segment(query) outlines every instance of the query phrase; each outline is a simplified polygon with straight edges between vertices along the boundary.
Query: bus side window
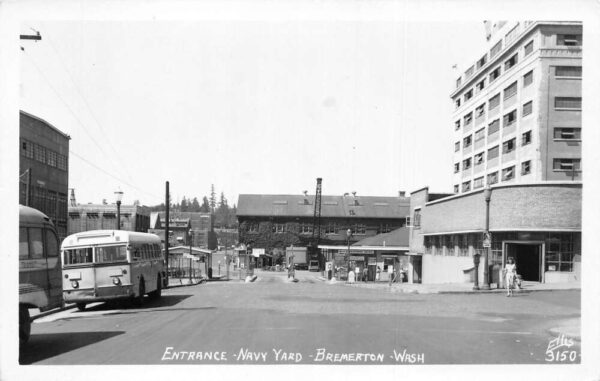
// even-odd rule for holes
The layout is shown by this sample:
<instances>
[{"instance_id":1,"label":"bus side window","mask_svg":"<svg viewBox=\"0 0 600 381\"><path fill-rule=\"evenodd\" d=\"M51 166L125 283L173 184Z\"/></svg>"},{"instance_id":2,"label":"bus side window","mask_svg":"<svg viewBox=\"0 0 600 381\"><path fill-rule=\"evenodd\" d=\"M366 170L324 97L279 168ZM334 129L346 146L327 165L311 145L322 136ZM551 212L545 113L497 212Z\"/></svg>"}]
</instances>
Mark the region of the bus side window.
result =
<instances>
[{"instance_id":1,"label":"bus side window","mask_svg":"<svg viewBox=\"0 0 600 381\"><path fill-rule=\"evenodd\" d=\"M40 259L44 257L44 251L42 235L42 228L29 228L29 243L31 258L34 259Z\"/></svg>"},{"instance_id":2,"label":"bus side window","mask_svg":"<svg viewBox=\"0 0 600 381\"><path fill-rule=\"evenodd\" d=\"M29 257L29 246L28 241L27 228L21 228L23 227L19 228L19 259L28 259Z\"/></svg>"},{"instance_id":3,"label":"bus side window","mask_svg":"<svg viewBox=\"0 0 600 381\"><path fill-rule=\"evenodd\" d=\"M140 258L140 252L139 248L135 247L134 250L133 259L135 260L139 260Z\"/></svg>"},{"instance_id":4,"label":"bus side window","mask_svg":"<svg viewBox=\"0 0 600 381\"><path fill-rule=\"evenodd\" d=\"M44 229L45 233L46 255L48 257L58 257L59 253L58 244L58 239L53 231L49 229Z\"/></svg>"}]
</instances>

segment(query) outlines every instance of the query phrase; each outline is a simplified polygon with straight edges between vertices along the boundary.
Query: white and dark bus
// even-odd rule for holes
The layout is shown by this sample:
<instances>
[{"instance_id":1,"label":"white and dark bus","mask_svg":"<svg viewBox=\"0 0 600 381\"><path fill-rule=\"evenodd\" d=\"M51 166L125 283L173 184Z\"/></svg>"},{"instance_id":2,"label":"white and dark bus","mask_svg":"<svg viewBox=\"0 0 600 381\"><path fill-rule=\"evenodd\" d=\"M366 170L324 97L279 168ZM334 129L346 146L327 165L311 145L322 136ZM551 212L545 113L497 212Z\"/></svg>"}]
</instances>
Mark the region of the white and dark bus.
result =
<instances>
[{"instance_id":1,"label":"white and dark bus","mask_svg":"<svg viewBox=\"0 0 600 381\"><path fill-rule=\"evenodd\" d=\"M166 279L165 268L160 238L156 235L152 234L119 230L97 230L77 233L64 238L61 249L62 259L62 280L63 298L66 303L76 303L79 310L84 310L88 303L121 299L132 299L136 304L141 305L146 294L153 298L159 298Z\"/></svg>"}]
</instances>

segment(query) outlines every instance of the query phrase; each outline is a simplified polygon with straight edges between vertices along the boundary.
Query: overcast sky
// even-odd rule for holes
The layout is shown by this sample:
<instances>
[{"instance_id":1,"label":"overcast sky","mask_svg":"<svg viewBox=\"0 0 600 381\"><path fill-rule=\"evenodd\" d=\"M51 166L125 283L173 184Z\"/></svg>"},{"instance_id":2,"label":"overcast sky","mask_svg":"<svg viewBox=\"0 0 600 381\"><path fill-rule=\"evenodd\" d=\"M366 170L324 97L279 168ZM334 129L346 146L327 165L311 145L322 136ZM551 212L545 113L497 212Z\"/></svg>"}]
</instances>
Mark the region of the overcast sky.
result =
<instances>
[{"instance_id":1,"label":"overcast sky","mask_svg":"<svg viewBox=\"0 0 600 381\"><path fill-rule=\"evenodd\" d=\"M102 21L70 21L34 20L21 23L21 33L41 32L42 42L25 42L20 58L20 109L40 117L71 136L69 187L74 188L79 203L113 201L113 192L119 187L125 192L124 203L137 199L148 206L164 201L164 182L169 180L173 198L208 195L211 183L234 204L239 193L298 194L306 189L313 195L317 177L323 177L323 194L339 194L355 191L360 195L396 195L400 189L409 192L428 184L433 191L451 191L451 103L449 96L458 73L452 66L472 60L483 51L485 42L483 21L414 21L356 18L352 20L319 19L281 20L274 17L266 20Z\"/></svg>"}]
</instances>

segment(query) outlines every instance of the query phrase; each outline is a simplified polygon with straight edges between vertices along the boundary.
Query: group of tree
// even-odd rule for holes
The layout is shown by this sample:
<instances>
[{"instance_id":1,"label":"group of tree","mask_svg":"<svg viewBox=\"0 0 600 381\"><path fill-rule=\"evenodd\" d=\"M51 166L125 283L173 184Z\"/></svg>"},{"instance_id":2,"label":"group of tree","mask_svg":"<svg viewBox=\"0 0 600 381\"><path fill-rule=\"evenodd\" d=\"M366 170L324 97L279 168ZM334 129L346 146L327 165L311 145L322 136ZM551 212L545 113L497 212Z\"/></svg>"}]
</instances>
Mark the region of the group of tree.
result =
<instances>
[{"instance_id":1,"label":"group of tree","mask_svg":"<svg viewBox=\"0 0 600 381\"><path fill-rule=\"evenodd\" d=\"M170 206L170 210L174 212L191 212L212 213L214 217L213 223L216 228L237 228L237 220L236 215L237 209L235 203L230 208L228 201L222 191L218 200L214 189L214 185L211 185L210 197L202 196L202 203L200 203L197 197L189 198L185 196L178 202L171 202ZM149 207L150 211L165 211L165 203L158 205Z\"/></svg>"}]
</instances>

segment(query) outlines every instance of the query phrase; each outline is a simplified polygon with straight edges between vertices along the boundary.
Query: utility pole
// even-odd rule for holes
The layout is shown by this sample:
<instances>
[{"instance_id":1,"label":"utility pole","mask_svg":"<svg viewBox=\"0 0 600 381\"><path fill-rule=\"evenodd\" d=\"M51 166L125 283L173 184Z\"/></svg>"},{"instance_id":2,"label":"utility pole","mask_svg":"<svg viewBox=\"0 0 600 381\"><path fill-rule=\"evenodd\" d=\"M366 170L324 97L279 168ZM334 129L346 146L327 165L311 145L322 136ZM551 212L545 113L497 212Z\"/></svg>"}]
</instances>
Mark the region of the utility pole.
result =
<instances>
[{"instance_id":1,"label":"utility pole","mask_svg":"<svg viewBox=\"0 0 600 381\"><path fill-rule=\"evenodd\" d=\"M169 285L168 281L169 273L168 275L169 257L169 202L170 198L169 189L169 181L166 181L166 187L165 206L166 210L165 217L165 261L167 268L166 276L167 278L167 286Z\"/></svg>"}]
</instances>

